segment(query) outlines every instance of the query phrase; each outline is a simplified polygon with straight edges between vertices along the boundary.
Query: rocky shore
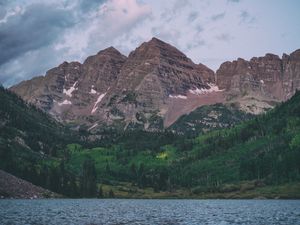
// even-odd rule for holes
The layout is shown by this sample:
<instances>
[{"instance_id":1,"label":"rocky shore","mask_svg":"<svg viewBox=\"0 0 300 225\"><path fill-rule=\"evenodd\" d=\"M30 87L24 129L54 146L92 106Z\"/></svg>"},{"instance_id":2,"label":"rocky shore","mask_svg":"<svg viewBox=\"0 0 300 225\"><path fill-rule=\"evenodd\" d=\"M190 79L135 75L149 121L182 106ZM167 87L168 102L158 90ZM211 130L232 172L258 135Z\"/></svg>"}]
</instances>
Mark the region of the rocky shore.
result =
<instances>
[{"instance_id":1,"label":"rocky shore","mask_svg":"<svg viewBox=\"0 0 300 225\"><path fill-rule=\"evenodd\" d=\"M27 199L48 198L58 198L62 196L43 188L37 186L33 184L22 179L16 177L2 170L0 170L0 198L15 198L20 199L18 198Z\"/></svg>"}]
</instances>

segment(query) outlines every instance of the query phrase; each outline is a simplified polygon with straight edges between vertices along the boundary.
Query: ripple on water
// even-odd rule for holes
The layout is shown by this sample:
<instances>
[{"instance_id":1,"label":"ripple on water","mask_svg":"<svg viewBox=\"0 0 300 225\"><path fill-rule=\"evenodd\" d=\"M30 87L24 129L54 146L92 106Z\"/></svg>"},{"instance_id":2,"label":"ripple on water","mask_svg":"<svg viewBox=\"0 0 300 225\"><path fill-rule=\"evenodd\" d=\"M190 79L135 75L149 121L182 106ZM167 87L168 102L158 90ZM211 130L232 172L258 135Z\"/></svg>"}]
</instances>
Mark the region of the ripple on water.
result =
<instances>
[{"instance_id":1,"label":"ripple on water","mask_svg":"<svg viewBox=\"0 0 300 225\"><path fill-rule=\"evenodd\" d=\"M89 199L74 200L68 199L58 199L56 200L0 200L0 224L49 224L100 225L152 225L156 224L163 225L168 225L231 224L287 224L300 225L300 200L119 200L115 199L111 200L107 199L103 200Z\"/></svg>"}]
</instances>

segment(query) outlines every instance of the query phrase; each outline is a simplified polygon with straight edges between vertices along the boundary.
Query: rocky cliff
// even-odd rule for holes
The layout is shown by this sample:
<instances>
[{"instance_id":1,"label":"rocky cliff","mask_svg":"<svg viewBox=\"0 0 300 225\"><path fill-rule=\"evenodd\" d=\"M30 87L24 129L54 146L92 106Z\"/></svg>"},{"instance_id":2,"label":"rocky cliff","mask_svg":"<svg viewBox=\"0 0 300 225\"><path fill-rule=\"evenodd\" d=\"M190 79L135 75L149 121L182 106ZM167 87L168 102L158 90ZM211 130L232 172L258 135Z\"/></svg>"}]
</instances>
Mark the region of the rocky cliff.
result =
<instances>
[{"instance_id":1,"label":"rocky cliff","mask_svg":"<svg viewBox=\"0 0 300 225\"><path fill-rule=\"evenodd\" d=\"M150 130L161 129L169 124L168 118L171 116L175 117L172 122L181 115L193 110L195 106L190 106L192 102L186 95L192 90L209 90L215 81L214 72L205 66L195 64L181 52L174 47L155 38L145 43L129 54L128 58L121 69L119 77L116 82L108 92L95 113L101 117L105 118L105 122L110 124L118 121L122 127L131 128L140 128ZM174 99L182 99L182 107L186 105L186 108L180 112L172 110ZM199 101L195 104L199 107Z\"/></svg>"},{"instance_id":2,"label":"rocky cliff","mask_svg":"<svg viewBox=\"0 0 300 225\"><path fill-rule=\"evenodd\" d=\"M82 64L78 62L64 63L48 71L45 76L37 77L31 80L22 82L11 89L25 100L34 104L51 114L57 119L70 124L83 126L90 130L96 129L105 125L113 126L123 129L131 129L160 130L170 126L181 116L189 113L201 106L219 103L229 103L246 112L257 114L273 107L277 102L286 100L293 95L296 89L300 87L300 49L289 55L284 54L282 58L272 54L267 54L263 57L255 57L248 61L240 58L232 62L224 62L215 73L203 64L196 64L176 48L156 38L152 39L137 48L126 57L112 47L101 51L96 55L88 57Z\"/></svg>"},{"instance_id":3,"label":"rocky cliff","mask_svg":"<svg viewBox=\"0 0 300 225\"><path fill-rule=\"evenodd\" d=\"M11 88L11 90L18 94L25 100L36 105L52 115L59 120L69 123L82 124L88 123L89 119L97 108L97 104L105 94L112 84L117 80L120 70L126 59L122 54L112 47L111 47L101 51L96 55L88 57L83 64L76 62L65 62L55 68L48 70L45 76L41 76L21 83Z\"/></svg>"},{"instance_id":4,"label":"rocky cliff","mask_svg":"<svg viewBox=\"0 0 300 225\"><path fill-rule=\"evenodd\" d=\"M271 54L267 54L263 57L254 57L249 61L239 58L232 62L224 62L216 72L217 81L217 85L226 92L226 102L237 102L242 110L256 114L260 113L269 108L272 108L276 102L285 101L291 97L300 86L300 49L288 55L284 54L281 59L279 56Z\"/></svg>"}]
</instances>

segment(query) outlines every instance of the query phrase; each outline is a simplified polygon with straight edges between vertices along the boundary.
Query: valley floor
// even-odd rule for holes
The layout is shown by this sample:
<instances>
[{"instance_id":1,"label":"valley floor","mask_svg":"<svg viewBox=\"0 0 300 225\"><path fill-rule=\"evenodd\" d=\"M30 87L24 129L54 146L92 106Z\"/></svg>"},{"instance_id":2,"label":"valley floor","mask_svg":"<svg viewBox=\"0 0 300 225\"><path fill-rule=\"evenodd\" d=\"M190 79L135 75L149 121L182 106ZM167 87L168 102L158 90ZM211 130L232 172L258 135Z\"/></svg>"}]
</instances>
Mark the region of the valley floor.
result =
<instances>
[{"instance_id":1,"label":"valley floor","mask_svg":"<svg viewBox=\"0 0 300 225\"><path fill-rule=\"evenodd\" d=\"M286 183L288 184L267 186L263 185L256 185L257 181L247 181L236 184L227 184L222 191L201 191L201 188L183 189L177 189L166 191L156 191L152 188L140 188L127 182L117 182L112 185L106 185L108 184L101 185L103 191L102 196L97 196L100 198L114 198L137 199L300 199L300 182ZM32 184L24 180L18 178L10 174L0 170L0 194L1 198L61 198L62 196Z\"/></svg>"},{"instance_id":2,"label":"valley floor","mask_svg":"<svg viewBox=\"0 0 300 225\"><path fill-rule=\"evenodd\" d=\"M109 191L112 190L115 198L150 199L300 199L300 182L290 183L282 185L272 186L254 187L251 182L245 182L239 185L232 185L232 189L225 192L199 192L199 194L196 190L184 189L180 189L169 191L162 191L156 192L153 188L149 188L141 189L128 183L120 183L117 185L102 185L103 189L104 197L108 196Z\"/></svg>"}]
</instances>

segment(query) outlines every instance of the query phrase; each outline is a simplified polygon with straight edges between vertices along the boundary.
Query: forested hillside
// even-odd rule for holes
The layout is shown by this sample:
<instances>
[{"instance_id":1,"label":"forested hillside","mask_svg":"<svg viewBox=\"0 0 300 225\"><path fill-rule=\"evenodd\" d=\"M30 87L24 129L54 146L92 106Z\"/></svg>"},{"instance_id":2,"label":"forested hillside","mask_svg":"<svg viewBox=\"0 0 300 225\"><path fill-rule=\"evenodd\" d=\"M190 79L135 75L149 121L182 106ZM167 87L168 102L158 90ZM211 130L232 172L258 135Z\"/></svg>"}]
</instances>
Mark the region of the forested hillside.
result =
<instances>
[{"instance_id":1,"label":"forested hillside","mask_svg":"<svg viewBox=\"0 0 300 225\"><path fill-rule=\"evenodd\" d=\"M48 115L37 108L33 105L25 103L21 98L0 86L0 129L1 140L11 144L14 142L35 152L41 152L55 157L57 153L56 150L60 148L64 144L70 141L71 137L70 132Z\"/></svg>"},{"instance_id":2,"label":"forested hillside","mask_svg":"<svg viewBox=\"0 0 300 225\"><path fill-rule=\"evenodd\" d=\"M17 176L33 183L57 192L63 193L58 187L59 173L56 168L60 165L59 152L66 144L78 139L77 134L68 130L45 113L38 109L34 106L26 103L19 97L1 86L0 89L0 168ZM68 173L69 179L65 185L70 189L71 184L70 179L75 180L75 175Z\"/></svg>"},{"instance_id":3,"label":"forested hillside","mask_svg":"<svg viewBox=\"0 0 300 225\"><path fill-rule=\"evenodd\" d=\"M25 179L59 193L72 197L211 197L255 197L260 196L294 198L300 196L300 92L296 93L291 99L265 114L258 116L251 120L232 127L211 131L193 138L168 132L127 131L123 133L108 130L98 136L106 138L93 139L97 134L81 136L66 130L43 113L28 105L14 95L1 88L1 160L1 168Z\"/></svg>"},{"instance_id":4,"label":"forested hillside","mask_svg":"<svg viewBox=\"0 0 300 225\"><path fill-rule=\"evenodd\" d=\"M112 146L87 149L78 145L69 146L71 153L67 164L75 170L85 158L92 158L95 163L99 183L114 184L119 181L133 183L139 188L152 187L157 191L170 191L182 188L191 190L193 194L206 193L224 193L248 188L252 189L292 183L300 181L300 95L299 91L292 99L264 115L259 116L254 119L231 128L213 131L193 139L188 139L183 136L181 138L169 133L143 133L139 132L127 133Z\"/></svg>"},{"instance_id":5,"label":"forested hillside","mask_svg":"<svg viewBox=\"0 0 300 225\"><path fill-rule=\"evenodd\" d=\"M254 115L238 110L238 107L229 104L223 105L225 104L217 104L211 105L202 106L196 109L190 113L186 115L181 116L177 121L167 129L185 136L192 137L198 136L199 134L204 133L216 129L225 128L229 128L244 121L246 121L255 117Z\"/></svg>"}]
</instances>

